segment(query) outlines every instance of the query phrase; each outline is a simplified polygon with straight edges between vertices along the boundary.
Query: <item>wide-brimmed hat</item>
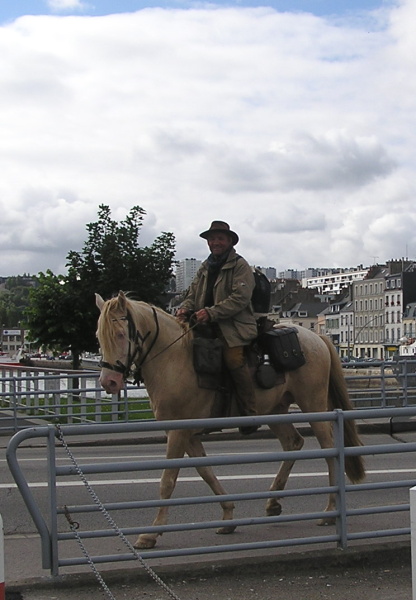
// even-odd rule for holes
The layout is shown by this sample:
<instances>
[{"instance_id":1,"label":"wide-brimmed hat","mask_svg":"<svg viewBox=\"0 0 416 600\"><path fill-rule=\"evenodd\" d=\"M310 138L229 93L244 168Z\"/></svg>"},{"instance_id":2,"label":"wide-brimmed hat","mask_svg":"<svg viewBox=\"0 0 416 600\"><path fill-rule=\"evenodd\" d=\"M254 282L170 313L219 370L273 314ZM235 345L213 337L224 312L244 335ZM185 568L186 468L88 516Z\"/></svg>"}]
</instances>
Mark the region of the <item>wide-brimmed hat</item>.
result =
<instances>
[{"instance_id":1,"label":"wide-brimmed hat","mask_svg":"<svg viewBox=\"0 0 416 600\"><path fill-rule=\"evenodd\" d=\"M226 222L220 221L213 221L209 229L201 233L200 236L206 240L211 233L225 233L231 236L233 245L235 245L238 243L239 239L238 235L234 231L230 230L230 226Z\"/></svg>"}]
</instances>

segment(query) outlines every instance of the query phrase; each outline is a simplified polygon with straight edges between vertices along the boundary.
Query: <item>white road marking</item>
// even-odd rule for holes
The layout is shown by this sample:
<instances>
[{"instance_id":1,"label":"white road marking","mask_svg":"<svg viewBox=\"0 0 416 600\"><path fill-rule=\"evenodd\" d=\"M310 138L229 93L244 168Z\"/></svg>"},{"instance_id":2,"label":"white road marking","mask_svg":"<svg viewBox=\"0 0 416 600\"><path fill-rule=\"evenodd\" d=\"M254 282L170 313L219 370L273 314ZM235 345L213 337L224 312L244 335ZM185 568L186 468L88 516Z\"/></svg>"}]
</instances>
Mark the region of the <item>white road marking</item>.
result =
<instances>
[{"instance_id":1,"label":"white road marking","mask_svg":"<svg viewBox=\"0 0 416 600\"><path fill-rule=\"evenodd\" d=\"M120 479L97 480L89 479L89 482L92 487L96 486L111 485L123 485L160 483L160 477L155 478L142 478ZM255 474L249 475L245 474L237 475L217 475L218 479L222 481L241 480L256 480L265 479L274 480L276 473L268 474ZM405 473L416 473L416 468L410 469L390 469L370 470L366 471L367 475L379 475ZM304 478L327 477L327 471L322 472L300 473L292 473L290 478ZM85 485L80 479L75 481L57 481L57 487L77 487ZM178 478L178 482L204 482L199 476L183 476ZM38 488L47 488L48 482L33 482L28 484L29 488L35 489ZM1 483L0 489L12 489L18 486L14 483Z\"/></svg>"}]
</instances>

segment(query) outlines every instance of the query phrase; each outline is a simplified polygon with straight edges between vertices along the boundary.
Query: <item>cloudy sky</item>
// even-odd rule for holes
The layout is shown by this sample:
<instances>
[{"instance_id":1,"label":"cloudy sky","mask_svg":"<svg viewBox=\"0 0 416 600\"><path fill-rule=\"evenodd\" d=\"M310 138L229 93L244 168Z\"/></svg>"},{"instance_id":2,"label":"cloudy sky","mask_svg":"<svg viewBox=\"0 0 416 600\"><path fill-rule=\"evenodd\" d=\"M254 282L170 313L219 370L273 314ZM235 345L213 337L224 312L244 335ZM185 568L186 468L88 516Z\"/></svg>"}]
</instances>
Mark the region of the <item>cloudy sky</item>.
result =
<instances>
[{"instance_id":1,"label":"cloudy sky","mask_svg":"<svg viewBox=\"0 0 416 600\"><path fill-rule=\"evenodd\" d=\"M368 265L405 256L416 259L416 128L415 123L416 101L416 3L412 0L237 0L208 2L95 0L18 0L0 3L0 277L50 270L63 274L68 250L81 250L87 237L86 224L96 220L99 204L110 205L114 219L123 219L134 204L147 211L141 242L147 244L163 231L173 231L177 241L177 259L207 256L206 243L197 236L215 219L227 220L240 236L238 251L254 264L282 269L294 268Z\"/></svg>"}]
</instances>

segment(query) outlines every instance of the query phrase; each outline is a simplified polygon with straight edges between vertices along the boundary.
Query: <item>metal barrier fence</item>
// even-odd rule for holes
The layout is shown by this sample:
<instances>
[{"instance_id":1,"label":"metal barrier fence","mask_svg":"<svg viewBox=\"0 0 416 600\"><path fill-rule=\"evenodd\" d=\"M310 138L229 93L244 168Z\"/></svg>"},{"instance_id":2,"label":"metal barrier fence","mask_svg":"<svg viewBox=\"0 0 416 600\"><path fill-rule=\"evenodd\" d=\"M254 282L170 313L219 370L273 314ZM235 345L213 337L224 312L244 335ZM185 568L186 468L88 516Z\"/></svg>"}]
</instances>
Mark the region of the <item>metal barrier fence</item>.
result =
<instances>
[{"instance_id":1,"label":"metal barrier fence","mask_svg":"<svg viewBox=\"0 0 416 600\"><path fill-rule=\"evenodd\" d=\"M120 396L116 394L110 395L106 394L100 385L98 371L64 371L12 365L0 365L0 431L16 431L30 425L26 419L43 419L64 424L95 423L135 420L152 417L145 386L127 385Z\"/></svg>"},{"instance_id":2,"label":"metal barrier fence","mask_svg":"<svg viewBox=\"0 0 416 600\"><path fill-rule=\"evenodd\" d=\"M128 433L141 434L177 429L218 427L226 429L246 424L248 417L160 422L153 421L136 423L66 426L58 429L53 426L32 428L20 431L11 438L7 450L7 458L10 469L40 535L41 540L43 568L49 569L54 576L59 575L59 568L87 564L85 556L62 557L62 545L74 541L74 532L66 533L65 514L86 516L88 521L101 508L94 503L79 505L71 504L70 491L66 492L65 507L58 503L58 481L74 477L79 469L86 478L94 474L122 473L158 471L170 467L188 467L254 464L258 465L291 459L308 461L318 458L334 458L336 462L337 481L335 486L309 487L272 492L235 493L224 496L207 496L195 495L165 500L125 500L102 504L108 512L122 514L126 511L135 511L135 519L144 509L165 506L185 506L218 503L225 500L243 502L259 499L320 496L333 492L336 496L336 510L330 513L316 511L270 517L248 517L224 521L217 520L179 523L155 527L147 525L119 528L123 535L127 536L159 532L192 532L226 526L249 526L303 523L296 531L296 537L280 537L281 530L269 540L257 539L239 543L202 546L198 543L189 546L145 551L145 560L246 551L269 550L278 548L324 544L346 549L351 542L400 536L410 537L410 523L394 525L393 514L409 513L409 489L416 484L416 479L372 482L350 485L345 482L344 467L346 457L354 455L370 456L416 452L416 443L401 443L344 448L344 421L351 419L390 419L395 417L410 418L416 416L416 407L408 408L363 409L345 412L338 410L327 413L301 414L297 413L281 416L250 417L250 424L289 423L301 424L307 422L332 421L334 429L334 448L291 452L262 452L252 453L248 451L195 458L173 459L168 460L150 457L144 460L82 464L75 468L73 464L58 465L56 455L56 438L61 430L65 441L72 436L115 436ZM49 515L43 515L36 501L17 458L17 452L22 443L32 438L45 438L48 458ZM106 553L104 540L118 535L113 529L91 529L77 532L81 539L101 539L100 549L103 553L89 557L95 564L136 560L133 553ZM361 492L386 490L381 499L386 502L387 489L405 489L407 501L392 505L349 505L348 498ZM308 530L304 523L332 515L336 521L336 527L320 535L301 535ZM389 528L368 530L365 516L390 514Z\"/></svg>"},{"instance_id":3,"label":"metal barrier fence","mask_svg":"<svg viewBox=\"0 0 416 600\"><path fill-rule=\"evenodd\" d=\"M14 365L0 364L0 432L9 431L15 432L32 424L26 419L40 419L67 424L116 422L125 422L153 418L145 387L127 384L120 396L106 394L99 384L99 371L61 371L53 369L44 369ZM351 400L355 408L369 408L404 407L416 405L416 360L404 359L397 362L375 363L361 363L365 368L346 370L345 374Z\"/></svg>"}]
</instances>

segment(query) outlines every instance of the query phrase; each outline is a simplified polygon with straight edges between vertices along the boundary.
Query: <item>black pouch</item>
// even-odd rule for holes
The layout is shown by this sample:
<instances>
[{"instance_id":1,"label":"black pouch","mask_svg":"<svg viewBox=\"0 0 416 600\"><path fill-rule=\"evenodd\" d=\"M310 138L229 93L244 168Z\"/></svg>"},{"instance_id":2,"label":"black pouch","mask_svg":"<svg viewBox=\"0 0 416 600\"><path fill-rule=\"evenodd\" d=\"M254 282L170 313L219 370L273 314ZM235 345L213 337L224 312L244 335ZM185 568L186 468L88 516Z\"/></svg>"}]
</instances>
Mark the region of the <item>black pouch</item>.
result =
<instances>
[{"instance_id":1,"label":"black pouch","mask_svg":"<svg viewBox=\"0 0 416 600\"><path fill-rule=\"evenodd\" d=\"M262 363L256 370L256 381L259 386L264 389L270 389L276 386L279 380L279 375L274 367L270 364L266 364Z\"/></svg>"},{"instance_id":2,"label":"black pouch","mask_svg":"<svg viewBox=\"0 0 416 600\"><path fill-rule=\"evenodd\" d=\"M221 373L222 369L223 342L217 338L211 339L200 337L193 338L193 363L196 373L212 375Z\"/></svg>"},{"instance_id":3,"label":"black pouch","mask_svg":"<svg viewBox=\"0 0 416 600\"><path fill-rule=\"evenodd\" d=\"M281 328L276 328L266 332L261 336L260 343L264 353L269 355L270 362L277 371L287 371L294 370L305 364L306 360L300 346L296 328L290 327L283 327Z\"/></svg>"}]
</instances>

